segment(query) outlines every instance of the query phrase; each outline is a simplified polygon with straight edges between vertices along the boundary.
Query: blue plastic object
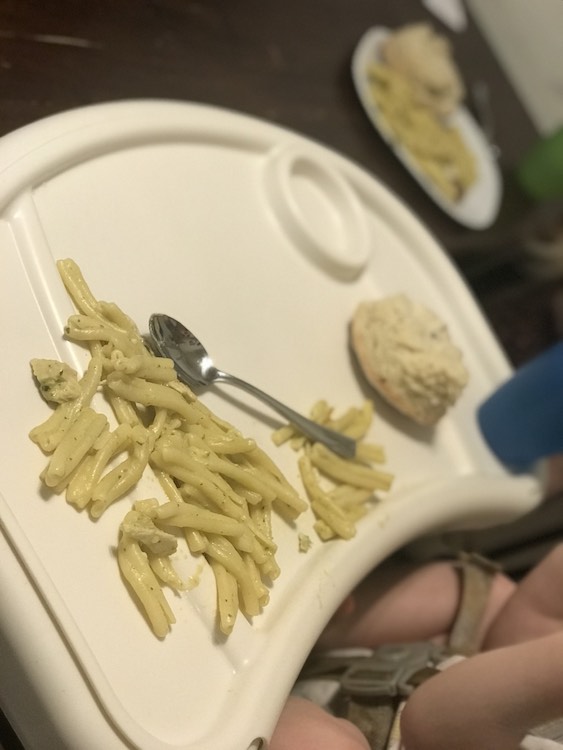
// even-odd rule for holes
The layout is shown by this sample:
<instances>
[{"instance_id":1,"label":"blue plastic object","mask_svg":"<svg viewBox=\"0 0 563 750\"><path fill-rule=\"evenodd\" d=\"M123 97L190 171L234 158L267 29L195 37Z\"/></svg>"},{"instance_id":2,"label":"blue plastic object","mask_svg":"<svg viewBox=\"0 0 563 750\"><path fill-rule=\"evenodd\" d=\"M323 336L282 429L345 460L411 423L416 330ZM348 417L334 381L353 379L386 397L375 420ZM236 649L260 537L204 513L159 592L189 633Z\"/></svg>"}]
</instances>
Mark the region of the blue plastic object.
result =
<instances>
[{"instance_id":1,"label":"blue plastic object","mask_svg":"<svg viewBox=\"0 0 563 750\"><path fill-rule=\"evenodd\" d=\"M514 375L487 399L478 410L478 420L483 436L493 452L502 462L516 470L525 470L538 460L563 451L563 342L560 342L517 370Z\"/></svg>"}]
</instances>

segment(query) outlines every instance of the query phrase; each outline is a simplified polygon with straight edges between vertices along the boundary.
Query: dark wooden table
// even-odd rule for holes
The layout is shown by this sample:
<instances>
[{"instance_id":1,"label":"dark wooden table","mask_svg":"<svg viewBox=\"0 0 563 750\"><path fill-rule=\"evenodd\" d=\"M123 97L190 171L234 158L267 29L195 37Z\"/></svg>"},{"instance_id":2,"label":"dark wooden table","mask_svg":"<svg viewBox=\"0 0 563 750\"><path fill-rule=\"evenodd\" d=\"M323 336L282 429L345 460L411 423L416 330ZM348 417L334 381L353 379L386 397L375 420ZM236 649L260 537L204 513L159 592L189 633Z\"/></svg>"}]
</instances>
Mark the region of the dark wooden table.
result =
<instances>
[{"instance_id":1,"label":"dark wooden table","mask_svg":"<svg viewBox=\"0 0 563 750\"><path fill-rule=\"evenodd\" d=\"M510 357L517 364L549 344L556 335L548 301L559 286L532 283L520 277L508 259L512 243L517 243L523 221L534 209L513 183L512 172L515 164L536 138L535 129L487 44L471 20L467 31L452 35L415 0L283 0L89 0L0 0L0 136L45 116L92 103L135 98L175 99L219 105L272 121L299 132L341 152L381 179L413 209L440 241L473 286ZM360 108L350 78L350 58L357 40L370 25L396 26L417 20L429 20L453 40L456 58L468 84L478 80L486 80L492 93L506 189L499 217L491 228L478 232L461 227L440 211L404 169L374 131ZM0 724L0 742L7 748L19 747L6 725Z\"/></svg>"},{"instance_id":2,"label":"dark wooden table","mask_svg":"<svg viewBox=\"0 0 563 750\"><path fill-rule=\"evenodd\" d=\"M296 130L344 153L384 180L419 214L450 251L458 252L492 239L508 228L520 197L510 192L497 225L476 241L475 233L458 226L442 213L404 170L376 134L361 110L351 83L350 56L362 32L372 25L395 27L408 21L430 20L455 43L455 56L469 84L480 79L488 82L493 96L498 139L502 146L501 168L508 173L536 136L534 128L483 38L472 23L463 34L452 34L426 11L418 0L348 0L317 0L313 3L290 0L279 4L266 0L151 0L140 3L135 0L52 1L4 0L0 3L0 135L49 114L94 102L141 97L171 98L209 103L246 112Z\"/></svg>"},{"instance_id":3,"label":"dark wooden table","mask_svg":"<svg viewBox=\"0 0 563 750\"><path fill-rule=\"evenodd\" d=\"M512 177L514 166L536 138L536 130L490 49L470 17L469 27L461 35L451 32L426 11L418 0L319 0L315 2L258 0L118 0L46 0L0 0L0 135L48 115L92 103L133 98L168 98L213 104L277 122L340 151L384 181L424 221L472 283L511 357L517 364L548 344L553 338L544 290L536 295L537 319L528 315L519 324L534 330L519 334L517 321L512 319L507 328L498 303L497 285L493 274L494 295L488 295L492 271L502 270L522 231L523 222L534 209L517 188ZM417 20L428 20L453 41L456 57L469 89L475 81L487 81L493 98L497 139L502 149L500 164L505 180L505 194L498 219L490 229L476 232L457 225L432 202L376 134L361 109L351 83L350 58L357 40L370 25L394 27ZM520 296L530 294L530 285L514 278L509 285L507 304L518 309Z\"/></svg>"}]
</instances>

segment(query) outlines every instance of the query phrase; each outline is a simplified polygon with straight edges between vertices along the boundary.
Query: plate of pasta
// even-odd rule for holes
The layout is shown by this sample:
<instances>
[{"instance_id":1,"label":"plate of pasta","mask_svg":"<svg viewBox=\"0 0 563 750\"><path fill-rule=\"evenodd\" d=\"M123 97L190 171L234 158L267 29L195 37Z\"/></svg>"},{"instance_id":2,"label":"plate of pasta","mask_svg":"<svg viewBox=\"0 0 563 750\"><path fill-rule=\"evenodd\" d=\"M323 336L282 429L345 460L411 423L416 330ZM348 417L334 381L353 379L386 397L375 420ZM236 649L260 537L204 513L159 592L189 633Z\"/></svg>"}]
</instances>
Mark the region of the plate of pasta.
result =
<instances>
[{"instance_id":1,"label":"plate of pasta","mask_svg":"<svg viewBox=\"0 0 563 750\"><path fill-rule=\"evenodd\" d=\"M475 416L476 406L511 370L474 301L436 241L385 187L347 159L297 134L238 113L188 103L134 101L95 106L58 115L15 132L0 141L0 200L3 265L1 304L4 319L26 321L5 331L11 366L3 368L5 460L0 481L1 612L1 658L18 688L0 696L12 716L25 716L22 695L33 694L42 722L20 722L28 748L58 746L156 749L258 750L268 739L303 661L343 597L368 571L404 544L431 531L494 523L519 516L539 502L540 482L534 475L512 476L491 454L481 438ZM471 380L455 408L431 431L413 426L365 392L348 350L348 323L358 301L399 291L429 302L447 322L464 352ZM147 342L148 319L153 312L165 312L197 330L230 370L258 384L299 410L359 441L357 459L341 462L246 396L217 386L198 394L181 383L170 361L155 356Z\"/></svg>"},{"instance_id":2,"label":"plate of pasta","mask_svg":"<svg viewBox=\"0 0 563 750\"><path fill-rule=\"evenodd\" d=\"M371 123L407 169L434 201L452 218L463 225L476 229L483 229L491 225L498 215L502 194L502 180L498 165L483 132L464 103L464 86L446 41L424 24L414 24L394 31L383 27L372 27L363 34L354 51L351 68L354 86L361 104ZM424 86L424 66L429 66L429 84ZM391 39L396 42L396 48L384 55Z\"/></svg>"}]
</instances>

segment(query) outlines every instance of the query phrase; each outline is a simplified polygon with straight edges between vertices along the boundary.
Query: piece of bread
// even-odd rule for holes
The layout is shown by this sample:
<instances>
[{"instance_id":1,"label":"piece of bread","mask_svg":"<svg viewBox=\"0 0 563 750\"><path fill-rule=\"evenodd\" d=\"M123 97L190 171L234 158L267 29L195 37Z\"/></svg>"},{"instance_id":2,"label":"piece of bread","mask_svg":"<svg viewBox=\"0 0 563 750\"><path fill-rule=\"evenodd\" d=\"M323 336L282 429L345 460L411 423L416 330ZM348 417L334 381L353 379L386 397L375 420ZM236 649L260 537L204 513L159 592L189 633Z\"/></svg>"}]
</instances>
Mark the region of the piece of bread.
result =
<instances>
[{"instance_id":1,"label":"piece of bread","mask_svg":"<svg viewBox=\"0 0 563 750\"><path fill-rule=\"evenodd\" d=\"M465 95L465 88L460 74L453 60L449 41L443 36L435 32L428 23L414 23L400 28L389 35L382 46L382 58L387 65L405 76L413 88L413 92L420 105L427 107L440 116L448 116L459 106Z\"/></svg>"},{"instance_id":2,"label":"piece of bread","mask_svg":"<svg viewBox=\"0 0 563 750\"><path fill-rule=\"evenodd\" d=\"M434 425L458 399L468 380L468 374L462 360L461 352L451 342L446 325L430 310L401 293L381 300L362 302L353 315L350 328L352 349L367 380L384 398L400 411L422 425Z\"/></svg>"}]
</instances>

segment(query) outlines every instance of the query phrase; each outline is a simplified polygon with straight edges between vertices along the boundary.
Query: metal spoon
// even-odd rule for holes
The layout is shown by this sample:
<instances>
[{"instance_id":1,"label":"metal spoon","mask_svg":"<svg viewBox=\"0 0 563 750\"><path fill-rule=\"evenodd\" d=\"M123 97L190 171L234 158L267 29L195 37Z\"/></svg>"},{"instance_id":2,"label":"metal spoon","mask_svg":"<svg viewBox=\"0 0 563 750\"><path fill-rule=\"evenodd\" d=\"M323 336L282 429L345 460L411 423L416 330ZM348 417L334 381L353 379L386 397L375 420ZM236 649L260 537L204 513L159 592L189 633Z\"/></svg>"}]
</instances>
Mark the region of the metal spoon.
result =
<instances>
[{"instance_id":1,"label":"metal spoon","mask_svg":"<svg viewBox=\"0 0 563 750\"><path fill-rule=\"evenodd\" d=\"M353 439L326 428L301 415L249 383L216 368L204 347L196 337L178 321L164 314L152 314L149 321L149 331L156 349L160 355L172 359L180 379L190 386L208 386L215 382L226 382L245 390L267 404L290 422L312 440L322 443L340 456L347 458L355 457L357 445Z\"/></svg>"}]
</instances>

